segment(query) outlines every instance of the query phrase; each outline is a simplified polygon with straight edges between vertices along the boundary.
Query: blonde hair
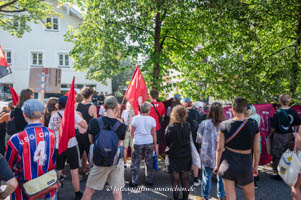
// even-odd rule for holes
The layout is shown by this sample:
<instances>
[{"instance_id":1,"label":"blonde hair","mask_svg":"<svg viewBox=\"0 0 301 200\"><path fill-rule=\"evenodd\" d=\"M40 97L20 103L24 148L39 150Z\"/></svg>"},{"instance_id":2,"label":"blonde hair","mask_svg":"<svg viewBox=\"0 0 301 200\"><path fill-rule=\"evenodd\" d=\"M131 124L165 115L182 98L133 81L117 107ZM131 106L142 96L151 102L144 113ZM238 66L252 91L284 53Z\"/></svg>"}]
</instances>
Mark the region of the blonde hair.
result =
<instances>
[{"instance_id":1,"label":"blonde hair","mask_svg":"<svg viewBox=\"0 0 301 200\"><path fill-rule=\"evenodd\" d=\"M282 94L281 96L280 94L279 101L282 105L287 106L291 103L291 99L290 95L286 94Z\"/></svg>"},{"instance_id":2,"label":"blonde hair","mask_svg":"<svg viewBox=\"0 0 301 200\"><path fill-rule=\"evenodd\" d=\"M170 118L170 124L178 123L182 125L180 126L184 126L184 125L186 122L187 115L187 111L185 107L182 105L178 105L176 106L175 106L172 110Z\"/></svg>"}]
</instances>

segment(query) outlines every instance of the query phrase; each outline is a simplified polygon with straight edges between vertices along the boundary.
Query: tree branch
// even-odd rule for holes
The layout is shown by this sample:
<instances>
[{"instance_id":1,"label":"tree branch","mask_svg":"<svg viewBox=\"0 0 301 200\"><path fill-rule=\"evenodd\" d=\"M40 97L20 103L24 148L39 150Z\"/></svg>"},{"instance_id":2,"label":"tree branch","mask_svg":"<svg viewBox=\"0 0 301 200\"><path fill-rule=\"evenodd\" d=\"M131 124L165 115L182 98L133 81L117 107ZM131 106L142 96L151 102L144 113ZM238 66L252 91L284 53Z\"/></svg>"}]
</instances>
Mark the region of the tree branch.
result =
<instances>
[{"instance_id":1,"label":"tree branch","mask_svg":"<svg viewBox=\"0 0 301 200\"><path fill-rule=\"evenodd\" d=\"M17 2L19 0L13 0L13 1L0 5L0 10L3 8L7 7Z\"/></svg>"},{"instance_id":2,"label":"tree branch","mask_svg":"<svg viewBox=\"0 0 301 200\"><path fill-rule=\"evenodd\" d=\"M160 44L160 49L162 49L166 38L167 36L167 34L169 30L167 28L165 35L164 35Z\"/></svg>"},{"instance_id":3,"label":"tree branch","mask_svg":"<svg viewBox=\"0 0 301 200\"><path fill-rule=\"evenodd\" d=\"M194 52L198 54L200 56L202 55L197 51L193 48L196 48L191 46L190 45L183 41L171 36L165 35L166 38L170 38L178 42L183 44L184 45L188 47Z\"/></svg>"},{"instance_id":4,"label":"tree branch","mask_svg":"<svg viewBox=\"0 0 301 200\"><path fill-rule=\"evenodd\" d=\"M275 52L268 56L269 57L271 57L279 53L288 48L292 47L296 47L296 45L291 45L284 47L281 49Z\"/></svg>"},{"instance_id":5,"label":"tree branch","mask_svg":"<svg viewBox=\"0 0 301 200\"><path fill-rule=\"evenodd\" d=\"M1 10L0 8L0 12L9 13L18 13L26 11L26 9L16 10Z\"/></svg>"}]
</instances>

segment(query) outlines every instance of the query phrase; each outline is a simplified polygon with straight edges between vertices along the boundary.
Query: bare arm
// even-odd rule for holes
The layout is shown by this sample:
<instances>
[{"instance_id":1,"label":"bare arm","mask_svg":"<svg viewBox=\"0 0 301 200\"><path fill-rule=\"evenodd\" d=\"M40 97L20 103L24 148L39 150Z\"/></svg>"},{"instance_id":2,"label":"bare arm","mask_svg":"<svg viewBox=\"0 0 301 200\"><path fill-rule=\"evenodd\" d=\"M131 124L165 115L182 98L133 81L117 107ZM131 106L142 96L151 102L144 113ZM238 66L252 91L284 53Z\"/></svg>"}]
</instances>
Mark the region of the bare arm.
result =
<instances>
[{"instance_id":1,"label":"bare arm","mask_svg":"<svg viewBox=\"0 0 301 200\"><path fill-rule=\"evenodd\" d=\"M86 121L84 120L82 120L79 124L79 126L85 129L89 128L88 127L88 125Z\"/></svg>"},{"instance_id":2,"label":"bare arm","mask_svg":"<svg viewBox=\"0 0 301 200\"><path fill-rule=\"evenodd\" d=\"M216 166L214 170L214 173L217 174L220 164L221 159L225 145L225 137L223 132L219 131L218 134L217 150L216 151Z\"/></svg>"},{"instance_id":3,"label":"bare arm","mask_svg":"<svg viewBox=\"0 0 301 200\"><path fill-rule=\"evenodd\" d=\"M16 190L17 186L18 186L18 182L17 182L16 178L12 178L6 182L7 186L5 190L4 191L0 193L0 199L6 199L6 197L7 197Z\"/></svg>"},{"instance_id":4,"label":"bare arm","mask_svg":"<svg viewBox=\"0 0 301 200\"><path fill-rule=\"evenodd\" d=\"M296 136L295 141L296 150L299 151L301 150L301 127L300 125L298 132Z\"/></svg>"},{"instance_id":5,"label":"bare arm","mask_svg":"<svg viewBox=\"0 0 301 200\"><path fill-rule=\"evenodd\" d=\"M131 138L134 138L134 133L136 129L132 124L130 127Z\"/></svg>"},{"instance_id":6,"label":"bare arm","mask_svg":"<svg viewBox=\"0 0 301 200\"><path fill-rule=\"evenodd\" d=\"M94 140L93 135L89 134L88 135L90 143L90 144L94 144Z\"/></svg>"},{"instance_id":7,"label":"bare arm","mask_svg":"<svg viewBox=\"0 0 301 200\"><path fill-rule=\"evenodd\" d=\"M270 135L269 133L270 136L274 134L276 130L275 128L271 128L270 131Z\"/></svg>"},{"instance_id":8,"label":"bare arm","mask_svg":"<svg viewBox=\"0 0 301 200\"><path fill-rule=\"evenodd\" d=\"M97 118L97 109L95 105L91 105L89 109L89 115L93 117L93 118Z\"/></svg>"},{"instance_id":9,"label":"bare arm","mask_svg":"<svg viewBox=\"0 0 301 200\"><path fill-rule=\"evenodd\" d=\"M155 147L157 143L157 136L156 131L156 127L155 127L153 128L152 129L152 134L154 145L154 149L157 149ZM159 153L157 152L156 152L157 154Z\"/></svg>"},{"instance_id":10,"label":"bare arm","mask_svg":"<svg viewBox=\"0 0 301 200\"><path fill-rule=\"evenodd\" d=\"M257 133L255 136L254 141L253 148L254 160L253 167L257 172L258 163L259 165L260 153L260 133Z\"/></svg>"}]
</instances>

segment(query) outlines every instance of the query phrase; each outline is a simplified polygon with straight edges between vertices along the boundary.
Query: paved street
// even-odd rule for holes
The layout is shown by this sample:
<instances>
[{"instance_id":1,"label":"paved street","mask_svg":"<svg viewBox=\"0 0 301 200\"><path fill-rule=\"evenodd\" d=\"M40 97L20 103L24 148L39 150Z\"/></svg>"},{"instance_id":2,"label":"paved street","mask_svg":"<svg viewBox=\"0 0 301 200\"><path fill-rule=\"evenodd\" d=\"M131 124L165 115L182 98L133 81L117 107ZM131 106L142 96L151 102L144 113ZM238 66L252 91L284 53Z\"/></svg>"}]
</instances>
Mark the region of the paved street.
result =
<instances>
[{"instance_id":1,"label":"paved street","mask_svg":"<svg viewBox=\"0 0 301 200\"><path fill-rule=\"evenodd\" d=\"M260 177L259 188L256 192L256 200L287 200L291 199L290 188L281 181L277 181L270 178L271 168L261 167L260 170ZM123 191L123 199L128 200L149 200L172 199L172 192L168 191L146 191L142 192L137 190L131 191ZM161 170L161 171L155 173L154 178L154 188L163 188L168 189L170 186L169 174ZM74 195L73 191L70 176L64 181L64 187L61 191L60 199L73 199ZM94 200L101 199L113 199L112 193L104 190L104 191L97 191L93 197ZM190 193L190 199L199 199L201 193L200 191L200 187L195 187L193 192ZM126 187L129 187L130 173L130 169L126 168L125 173ZM237 199L239 200L244 199L242 190L237 187ZM212 191L213 197L210 199L215 200L216 198L216 182L213 182ZM83 177L81 184L81 190L84 191L85 186L85 182L87 177ZM144 169L141 169L140 183L144 183ZM140 187L144 187L142 184Z\"/></svg>"}]
</instances>

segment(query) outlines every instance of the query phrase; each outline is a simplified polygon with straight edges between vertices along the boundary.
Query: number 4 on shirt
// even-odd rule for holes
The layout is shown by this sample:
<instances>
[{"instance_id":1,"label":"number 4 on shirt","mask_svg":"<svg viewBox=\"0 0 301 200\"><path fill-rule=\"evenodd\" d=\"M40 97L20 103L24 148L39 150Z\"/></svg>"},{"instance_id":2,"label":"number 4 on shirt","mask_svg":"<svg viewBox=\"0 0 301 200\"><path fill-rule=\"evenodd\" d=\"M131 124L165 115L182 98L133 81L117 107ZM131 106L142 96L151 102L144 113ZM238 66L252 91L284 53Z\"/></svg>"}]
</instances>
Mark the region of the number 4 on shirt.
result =
<instances>
[{"instance_id":1,"label":"number 4 on shirt","mask_svg":"<svg viewBox=\"0 0 301 200\"><path fill-rule=\"evenodd\" d=\"M46 155L45 151L46 147L46 142L44 141L40 141L42 142L39 142L38 146L35 152L34 153L34 162L38 162L39 166L44 166L46 159Z\"/></svg>"}]
</instances>

